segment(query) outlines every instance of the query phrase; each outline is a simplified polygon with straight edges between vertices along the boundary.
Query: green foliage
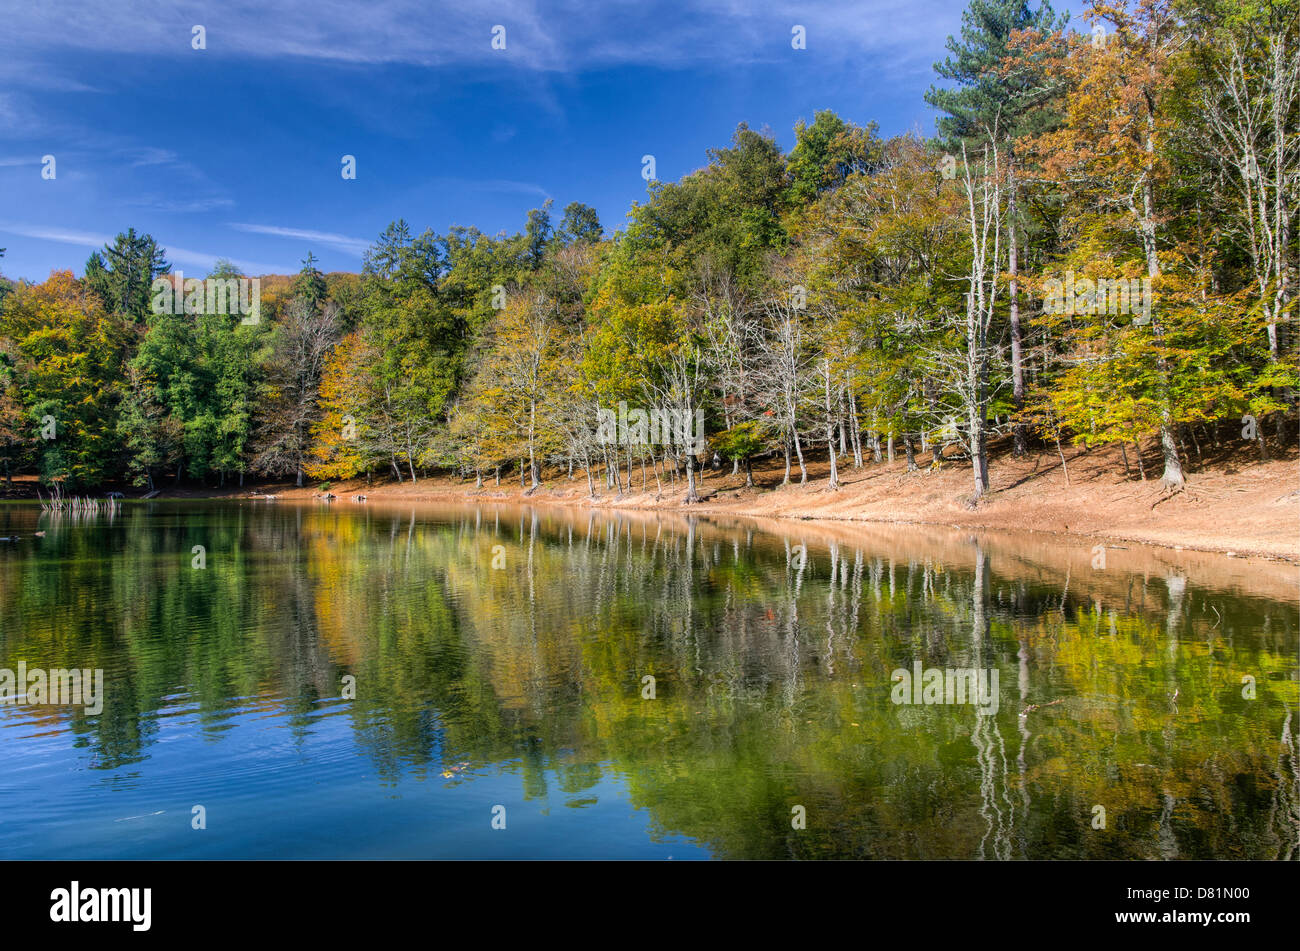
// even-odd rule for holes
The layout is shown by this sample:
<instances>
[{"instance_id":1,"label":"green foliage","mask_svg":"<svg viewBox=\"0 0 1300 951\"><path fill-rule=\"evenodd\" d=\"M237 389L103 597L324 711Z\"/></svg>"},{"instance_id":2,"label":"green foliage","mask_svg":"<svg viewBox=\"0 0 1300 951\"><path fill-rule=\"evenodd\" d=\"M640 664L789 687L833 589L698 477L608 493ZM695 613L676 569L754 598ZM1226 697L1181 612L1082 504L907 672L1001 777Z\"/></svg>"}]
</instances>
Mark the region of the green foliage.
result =
<instances>
[{"instance_id":1,"label":"green foliage","mask_svg":"<svg viewBox=\"0 0 1300 951\"><path fill-rule=\"evenodd\" d=\"M263 321L246 326L236 316L150 313L150 282L169 268L154 238L128 230L90 258L80 282L65 271L38 285L0 281L0 455L6 476L20 470L85 487L125 477L146 485L163 475L218 482L251 471L335 480L385 470L406 478L430 467L482 473L530 457L536 467L580 459L594 465L693 457L694 446L654 444L615 448L594 438L599 412L618 406L704 413L714 450L740 463L768 450L796 455L851 444L855 466L883 441L977 443L1022 425L1045 441L1126 442L1249 415L1292 426L1298 374L1294 248L1297 98L1282 101L1274 124L1254 123L1249 146L1280 166L1255 173L1230 148L1216 147L1208 108L1232 111L1237 93L1222 86L1235 49L1250 109L1279 101L1267 44L1296 42L1287 5L1191 0L1093 4L1085 18L1111 24L1106 45L1071 32L1046 1L972 0L925 101L940 112L934 144L909 134L881 140L874 122L858 126L826 109L797 124L788 156L770 133L739 124L728 146L707 150L705 166L674 181L655 181L620 233L607 237L594 207L573 200L554 224L551 200L527 213L518 232L491 236L469 226L415 234L405 220L392 221L366 253L361 274L322 273L310 252L297 276L263 276ZM1155 305L1147 321L1110 309L1057 312L1044 305L1047 286L1068 271L1088 281L1151 279ZM40 439L39 420L57 419L58 439ZM966 163L945 169L945 155L964 150ZM223 260L212 277L242 276ZM1016 366L1024 370L1023 391L1012 397ZM1018 257L1013 271L1007 245L1014 232Z\"/></svg>"},{"instance_id":2,"label":"green foliage","mask_svg":"<svg viewBox=\"0 0 1300 951\"><path fill-rule=\"evenodd\" d=\"M113 244L105 246L102 252L93 252L86 264L84 281L88 289L97 296L107 312L123 316L138 322L145 322L150 314L152 281L169 270L163 251L151 235L138 235L132 228L117 236Z\"/></svg>"},{"instance_id":3,"label":"green foliage","mask_svg":"<svg viewBox=\"0 0 1300 951\"><path fill-rule=\"evenodd\" d=\"M1047 33L1064 28L1069 14L1057 17L1048 0L1042 0L1037 10L1031 9L1028 0L971 0L962 17L961 40L950 36L946 45L950 55L941 63L934 64L937 75L953 83L953 87L931 87L924 96L926 102L943 113L936 121L940 148L959 155L964 144L969 150L986 141L995 129L999 138L1016 138L1032 131L1026 124L1031 108L1042 104L1053 87L1047 76L1017 49L1013 51L1007 43L1014 31L1036 31Z\"/></svg>"}]
</instances>

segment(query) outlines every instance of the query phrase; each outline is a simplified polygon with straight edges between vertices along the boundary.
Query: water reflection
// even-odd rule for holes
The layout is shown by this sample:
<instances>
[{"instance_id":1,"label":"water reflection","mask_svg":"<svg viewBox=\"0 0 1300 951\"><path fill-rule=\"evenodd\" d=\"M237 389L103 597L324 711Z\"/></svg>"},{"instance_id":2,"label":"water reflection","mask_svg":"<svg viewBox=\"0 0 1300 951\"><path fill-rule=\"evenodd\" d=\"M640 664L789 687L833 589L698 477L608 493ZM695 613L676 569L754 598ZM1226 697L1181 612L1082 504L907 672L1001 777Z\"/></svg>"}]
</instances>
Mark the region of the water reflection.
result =
<instances>
[{"instance_id":1,"label":"water reflection","mask_svg":"<svg viewBox=\"0 0 1300 951\"><path fill-rule=\"evenodd\" d=\"M103 832L104 822L208 799L250 808L205 854L250 855L274 841L284 854L356 854L337 837L345 824L377 854L434 854L656 854L700 848L715 856L746 858L1295 858L1299 856L1295 568L1133 547L1108 550L1101 570L1090 544L913 529L774 525L671 516L478 507L443 509L236 503L131 506L110 519L47 524L31 506L0 506L0 534L21 536L0 551L0 667L103 667L107 694L101 717L64 707L0 706L0 854L49 855L35 829L67 822L94 835L105 854L160 855L187 849L188 818L143 838ZM890 672L918 663L927 668L996 669L1001 687L998 713L981 717L971 705L894 705ZM531 808L524 830L490 841L458 817L513 789ZM418 834L392 797L407 797L438 817L437 827ZM291 795L296 834L251 806ZM563 804L583 821L562 823L551 804ZM206 568L191 567L194 545L206 549ZM806 809L806 829L791 823L794 806ZM345 677L355 677L355 699L344 699Z\"/></svg>"}]
</instances>

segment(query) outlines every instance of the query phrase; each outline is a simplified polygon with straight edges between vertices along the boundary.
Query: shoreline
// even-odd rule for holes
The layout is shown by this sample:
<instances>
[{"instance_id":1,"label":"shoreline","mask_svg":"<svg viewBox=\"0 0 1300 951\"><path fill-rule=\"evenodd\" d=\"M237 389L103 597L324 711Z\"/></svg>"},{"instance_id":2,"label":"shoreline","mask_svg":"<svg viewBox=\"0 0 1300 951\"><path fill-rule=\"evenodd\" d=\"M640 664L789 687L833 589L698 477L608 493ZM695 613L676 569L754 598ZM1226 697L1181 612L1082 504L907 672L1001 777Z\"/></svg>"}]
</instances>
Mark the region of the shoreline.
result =
<instances>
[{"instance_id":1,"label":"shoreline","mask_svg":"<svg viewBox=\"0 0 1300 951\"><path fill-rule=\"evenodd\" d=\"M437 475L414 482L350 480L297 486L280 482L224 488L164 488L156 500L247 499L272 494L285 501L318 501L326 484L335 504L354 505L353 496L363 494L371 504L505 504L744 517L796 522L991 531L1120 542L1300 563L1300 452L1264 462L1227 458L1212 461L1189 473L1186 489L1170 495L1156 479L1125 478L1118 451L1107 447L1074 452L1064 473L1057 453L1042 452L1019 459L1001 456L992 467L993 491L976 505L970 505L969 468L956 461L908 472L903 461L841 466L841 488L833 491L826 486L829 464L825 458L810 463L807 484L781 484L781 465L754 466L756 487L745 488L743 474L733 475L729 467L705 472L698 485L699 502L684 503L684 485L665 482L659 489L649 474L642 492L638 468L634 489L620 493L605 487L604 472L597 472L597 496L589 497L585 475L576 469L571 482L564 469L545 472L542 484L529 494L519 485L517 472L498 486L489 477L482 488L455 476Z\"/></svg>"}]
</instances>

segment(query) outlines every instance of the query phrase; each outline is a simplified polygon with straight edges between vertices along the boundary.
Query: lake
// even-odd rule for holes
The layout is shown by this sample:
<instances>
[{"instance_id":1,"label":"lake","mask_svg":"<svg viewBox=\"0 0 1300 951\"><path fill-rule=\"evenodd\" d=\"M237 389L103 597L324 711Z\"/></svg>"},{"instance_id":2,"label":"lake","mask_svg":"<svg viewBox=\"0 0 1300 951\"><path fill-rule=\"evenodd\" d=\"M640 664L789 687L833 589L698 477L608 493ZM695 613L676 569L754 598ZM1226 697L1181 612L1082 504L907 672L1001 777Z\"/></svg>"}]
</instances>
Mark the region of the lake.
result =
<instances>
[{"instance_id":1,"label":"lake","mask_svg":"<svg viewBox=\"0 0 1300 951\"><path fill-rule=\"evenodd\" d=\"M1300 856L1300 802L1297 568L1285 564L1048 536L999 536L937 528L780 523L599 510L239 502L128 503L114 515L50 517L31 504L0 504L0 570L0 668L103 670L102 709L21 699L0 704L0 858L475 858L802 859L1293 858Z\"/></svg>"}]
</instances>

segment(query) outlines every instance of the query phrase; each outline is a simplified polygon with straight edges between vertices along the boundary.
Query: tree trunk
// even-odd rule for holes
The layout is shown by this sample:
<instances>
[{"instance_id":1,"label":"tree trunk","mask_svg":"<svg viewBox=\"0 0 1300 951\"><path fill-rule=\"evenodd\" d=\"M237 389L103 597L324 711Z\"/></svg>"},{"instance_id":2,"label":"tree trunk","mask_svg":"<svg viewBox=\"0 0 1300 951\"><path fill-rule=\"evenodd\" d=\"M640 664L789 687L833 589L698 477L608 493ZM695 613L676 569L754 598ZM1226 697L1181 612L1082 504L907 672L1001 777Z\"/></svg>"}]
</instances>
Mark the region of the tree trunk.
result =
<instances>
[{"instance_id":1,"label":"tree trunk","mask_svg":"<svg viewBox=\"0 0 1300 951\"><path fill-rule=\"evenodd\" d=\"M1017 420L1013 428L1014 442L1014 455L1018 457L1025 455L1027 445L1025 426L1020 420L1024 402L1024 382L1020 317L1018 297L1018 237L1015 217L1017 190L1014 175L1015 166L1013 159L1008 166L1008 246L1010 348L1013 383L1013 404Z\"/></svg>"},{"instance_id":2,"label":"tree trunk","mask_svg":"<svg viewBox=\"0 0 1300 951\"><path fill-rule=\"evenodd\" d=\"M855 468L862 468L864 463L862 449L861 428L857 410L856 399L851 387L848 387L849 417L851 430L850 435L853 447Z\"/></svg>"},{"instance_id":3,"label":"tree trunk","mask_svg":"<svg viewBox=\"0 0 1300 951\"><path fill-rule=\"evenodd\" d=\"M687 493L683 501L689 504L698 502L699 498L697 493L696 486L694 463L694 456L689 452L685 454L685 462L688 486Z\"/></svg>"},{"instance_id":4,"label":"tree trunk","mask_svg":"<svg viewBox=\"0 0 1300 951\"><path fill-rule=\"evenodd\" d=\"M831 378L829 362L824 363L823 373L824 379L824 398L825 426L828 448L828 454L830 467L829 488L835 491L839 486L837 456L833 440L834 432L834 425L831 387L830 382ZM840 434L843 437L843 430L841 425Z\"/></svg>"},{"instance_id":5,"label":"tree trunk","mask_svg":"<svg viewBox=\"0 0 1300 951\"><path fill-rule=\"evenodd\" d=\"M1161 381L1161 418L1160 433L1164 467L1162 481L1167 488L1181 489L1186 483L1173 429L1174 423L1171 404L1168 363L1161 350L1163 334L1161 320L1152 316L1152 331L1157 349L1157 366ZM1147 265L1148 278L1154 281L1160 274L1156 237L1154 189L1150 178L1155 149L1153 133L1154 117L1147 115L1148 131L1145 148L1148 155L1148 173L1141 190L1142 208L1138 215L1138 229L1142 242Z\"/></svg>"},{"instance_id":6,"label":"tree trunk","mask_svg":"<svg viewBox=\"0 0 1300 951\"><path fill-rule=\"evenodd\" d=\"M971 431L970 435L971 457L975 494L977 498L987 495L990 489L987 447L986 421L981 419L977 408L972 407L970 418Z\"/></svg>"}]
</instances>

